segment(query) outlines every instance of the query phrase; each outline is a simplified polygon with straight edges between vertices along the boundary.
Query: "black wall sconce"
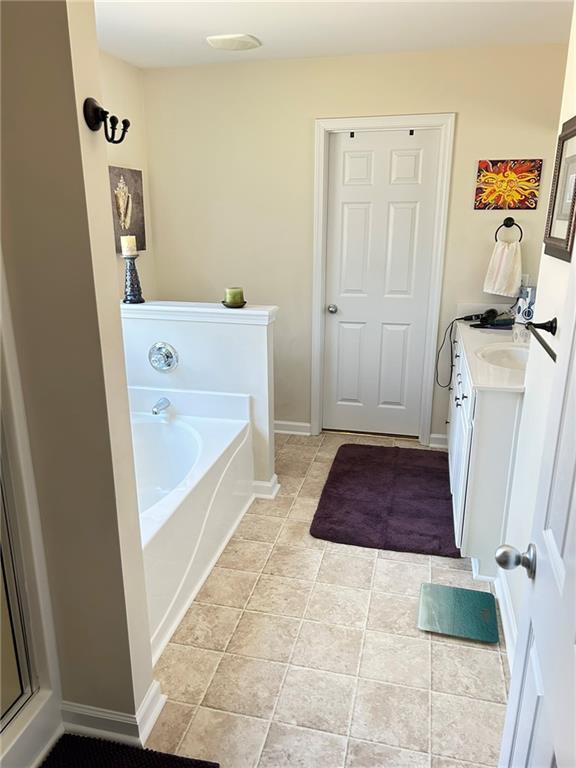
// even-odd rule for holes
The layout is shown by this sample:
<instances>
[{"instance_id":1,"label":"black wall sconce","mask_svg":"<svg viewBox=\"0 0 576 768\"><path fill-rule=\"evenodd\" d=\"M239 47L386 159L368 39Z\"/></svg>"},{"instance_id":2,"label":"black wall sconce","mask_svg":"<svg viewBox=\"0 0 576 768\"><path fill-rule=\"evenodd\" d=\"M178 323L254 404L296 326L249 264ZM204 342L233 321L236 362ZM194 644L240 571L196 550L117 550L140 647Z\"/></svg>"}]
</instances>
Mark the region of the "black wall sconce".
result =
<instances>
[{"instance_id":1,"label":"black wall sconce","mask_svg":"<svg viewBox=\"0 0 576 768\"><path fill-rule=\"evenodd\" d=\"M122 119L122 129L118 139L116 136L119 120L117 116L113 115L109 116L109 112L100 106L96 100L92 98L88 98L84 100L83 111L85 122L92 131L98 131L104 124L104 131L106 140L110 143L115 144L120 144L124 139L130 124L128 119Z\"/></svg>"}]
</instances>

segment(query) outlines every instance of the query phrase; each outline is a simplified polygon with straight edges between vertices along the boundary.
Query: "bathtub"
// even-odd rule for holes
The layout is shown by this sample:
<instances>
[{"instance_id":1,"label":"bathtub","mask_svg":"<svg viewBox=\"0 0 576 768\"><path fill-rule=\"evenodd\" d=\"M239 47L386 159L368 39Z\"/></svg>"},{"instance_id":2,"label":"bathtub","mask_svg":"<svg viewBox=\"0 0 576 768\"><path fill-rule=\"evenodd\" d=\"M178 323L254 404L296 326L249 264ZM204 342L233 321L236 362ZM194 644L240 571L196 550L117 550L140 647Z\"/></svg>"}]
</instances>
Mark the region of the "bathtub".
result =
<instances>
[{"instance_id":1,"label":"bathtub","mask_svg":"<svg viewBox=\"0 0 576 768\"><path fill-rule=\"evenodd\" d=\"M150 388L130 387L129 391L136 477L153 658L155 662L253 499L252 435L250 425L250 400L249 396ZM152 407L162 397L168 397L172 406L156 416L151 414Z\"/></svg>"}]
</instances>

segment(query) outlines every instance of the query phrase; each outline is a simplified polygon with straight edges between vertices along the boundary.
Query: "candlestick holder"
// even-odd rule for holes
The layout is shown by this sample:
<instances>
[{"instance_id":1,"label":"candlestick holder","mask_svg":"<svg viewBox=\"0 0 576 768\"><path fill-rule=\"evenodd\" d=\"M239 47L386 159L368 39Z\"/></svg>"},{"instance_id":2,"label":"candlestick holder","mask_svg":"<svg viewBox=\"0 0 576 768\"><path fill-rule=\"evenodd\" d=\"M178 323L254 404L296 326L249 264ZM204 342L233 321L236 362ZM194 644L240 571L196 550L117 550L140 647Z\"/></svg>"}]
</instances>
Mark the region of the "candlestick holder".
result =
<instances>
[{"instance_id":1,"label":"candlestick holder","mask_svg":"<svg viewBox=\"0 0 576 768\"><path fill-rule=\"evenodd\" d=\"M138 254L125 257L125 285L123 303L134 304L145 303L142 293L140 281L135 262Z\"/></svg>"}]
</instances>

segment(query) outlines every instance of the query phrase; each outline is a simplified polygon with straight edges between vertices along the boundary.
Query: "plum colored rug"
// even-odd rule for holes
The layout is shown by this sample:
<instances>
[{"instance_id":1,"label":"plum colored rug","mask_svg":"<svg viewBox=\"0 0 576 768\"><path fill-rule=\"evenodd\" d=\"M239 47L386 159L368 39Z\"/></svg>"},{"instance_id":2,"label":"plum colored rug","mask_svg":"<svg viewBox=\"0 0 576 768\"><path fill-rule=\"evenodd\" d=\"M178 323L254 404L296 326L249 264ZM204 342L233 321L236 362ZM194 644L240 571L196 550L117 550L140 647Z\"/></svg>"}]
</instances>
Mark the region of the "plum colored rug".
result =
<instances>
[{"instance_id":1,"label":"plum colored rug","mask_svg":"<svg viewBox=\"0 0 576 768\"><path fill-rule=\"evenodd\" d=\"M101 739L70 734L64 734L56 743L46 759L42 764L40 768L219 768L218 764L206 761L193 759L162 753L125 744Z\"/></svg>"},{"instance_id":2,"label":"plum colored rug","mask_svg":"<svg viewBox=\"0 0 576 768\"><path fill-rule=\"evenodd\" d=\"M339 543L388 550L438 555L457 558L461 556L455 544L448 467L448 456L445 452L351 444L345 444L338 450L319 502L310 530L314 537Z\"/></svg>"}]
</instances>

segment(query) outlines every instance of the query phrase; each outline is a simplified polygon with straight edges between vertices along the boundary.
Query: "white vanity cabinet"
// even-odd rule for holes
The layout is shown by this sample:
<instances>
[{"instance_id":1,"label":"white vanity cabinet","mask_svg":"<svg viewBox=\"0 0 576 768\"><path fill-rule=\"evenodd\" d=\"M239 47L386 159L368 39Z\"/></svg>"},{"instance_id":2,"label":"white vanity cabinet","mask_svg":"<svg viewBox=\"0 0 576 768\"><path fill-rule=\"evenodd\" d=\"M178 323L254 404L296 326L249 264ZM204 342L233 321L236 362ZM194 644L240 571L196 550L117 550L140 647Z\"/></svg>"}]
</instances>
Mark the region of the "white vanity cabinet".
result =
<instances>
[{"instance_id":1,"label":"white vanity cabinet","mask_svg":"<svg viewBox=\"0 0 576 768\"><path fill-rule=\"evenodd\" d=\"M450 482L453 504L455 539L463 555L473 558L473 575L493 578L496 574L494 551L502 543L506 522L506 517L524 389L524 372L521 367L510 369L489 363L476 354L492 344L498 345L497 349L515 345L513 331L490 331L470 328L459 322L453 351L455 364L450 395L448 438ZM517 348L526 349L526 344L518 344Z\"/></svg>"}]
</instances>

